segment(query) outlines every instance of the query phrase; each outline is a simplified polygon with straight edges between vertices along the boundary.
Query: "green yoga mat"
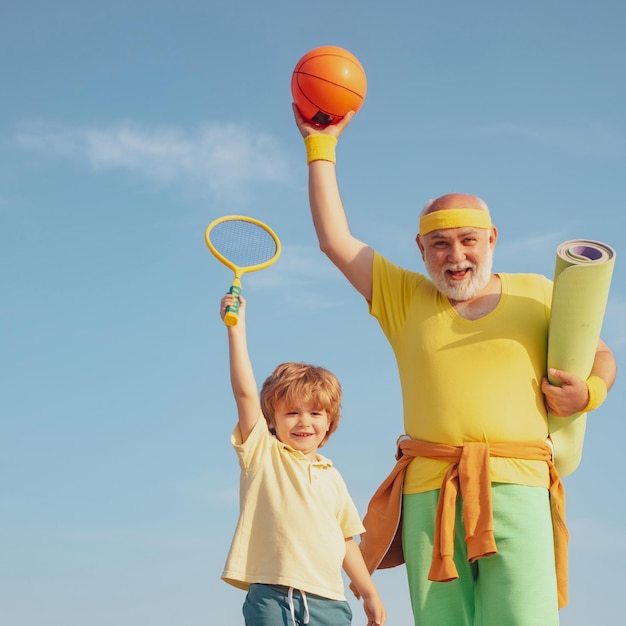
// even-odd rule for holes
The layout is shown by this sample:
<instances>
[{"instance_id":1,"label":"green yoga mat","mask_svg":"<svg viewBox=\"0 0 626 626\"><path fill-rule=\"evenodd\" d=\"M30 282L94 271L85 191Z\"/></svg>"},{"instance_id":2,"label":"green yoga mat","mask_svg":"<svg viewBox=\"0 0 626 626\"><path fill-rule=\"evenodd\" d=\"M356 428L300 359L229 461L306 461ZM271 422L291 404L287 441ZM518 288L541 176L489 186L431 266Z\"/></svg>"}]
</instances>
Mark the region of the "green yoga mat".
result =
<instances>
[{"instance_id":1,"label":"green yoga mat","mask_svg":"<svg viewBox=\"0 0 626 626\"><path fill-rule=\"evenodd\" d=\"M549 327L547 366L572 373L585 380L589 376L593 363L605 312L616 254L610 246L596 241L586 240L573 240L562 243L557 249L551 315ZM572 473L580 464L586 425L586 413L579 413L565 418L548 415L549 432L554 445L555 463L560 476L565 476Z\"/></svg>"}]
</instances>

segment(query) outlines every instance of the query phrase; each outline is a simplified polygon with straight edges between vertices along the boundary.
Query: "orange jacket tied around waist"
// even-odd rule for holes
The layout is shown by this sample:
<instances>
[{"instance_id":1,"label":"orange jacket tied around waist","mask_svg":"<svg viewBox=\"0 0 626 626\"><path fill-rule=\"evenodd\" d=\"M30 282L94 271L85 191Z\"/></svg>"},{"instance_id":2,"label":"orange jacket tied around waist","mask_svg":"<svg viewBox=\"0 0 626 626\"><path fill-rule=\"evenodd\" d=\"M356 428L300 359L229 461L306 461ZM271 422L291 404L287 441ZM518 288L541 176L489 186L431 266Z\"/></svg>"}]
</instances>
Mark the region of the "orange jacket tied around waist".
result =
<instances>
[{"instance_id":1,"label":"orange jacket tied around waist","mask_svg":"<svg viewBox=\"0 0 626 626\"><path fill-rule=\"evenodd\" d=\"M567 604L568 568L567 546L569 537L565 522L565 490L552 460L552 449L546 442L540 441L490 443L486 442L469 442L461 446L432 443L401 437L398 444L397 464L372 497L363 521L366 531L361 538L360 548L369 571L394 567L404 563L401 535L402 491L405 471L411 460L418 456L445 461L451 464L443 480L438 501L431 568L428 577L431 581L446 582L459 578L453 559L455 512L457 496L462 495L465 533L469 562L495 554L497 550L493 528L489 458L497 457L544 461L549 465L550 479L549 493L553 528L559 609Z\"/></svg>"}]
</instances>

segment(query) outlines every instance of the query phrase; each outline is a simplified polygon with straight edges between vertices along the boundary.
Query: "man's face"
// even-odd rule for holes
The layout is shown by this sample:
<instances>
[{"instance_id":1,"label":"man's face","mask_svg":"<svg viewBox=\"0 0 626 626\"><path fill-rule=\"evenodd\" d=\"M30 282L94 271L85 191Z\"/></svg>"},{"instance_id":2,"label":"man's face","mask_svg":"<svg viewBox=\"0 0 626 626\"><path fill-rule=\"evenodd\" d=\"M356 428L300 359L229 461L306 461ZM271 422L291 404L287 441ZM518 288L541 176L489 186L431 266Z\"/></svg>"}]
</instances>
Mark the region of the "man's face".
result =
<instances>
[{"instance_id":1,"label":"man's face","mask_svg":"<svg viewBox=\"0 0 626 626\"><path fill-rule=\"evenodd\" d=\"M489 283L492 271L493 249L495 245L496 233L495 229L484 229L468 227L460 227L434 231L423 236L418 236L417 240L428 273L439 291L453 301L464 301L471 300L482 292Z\"/></svg>"}]
</instances>

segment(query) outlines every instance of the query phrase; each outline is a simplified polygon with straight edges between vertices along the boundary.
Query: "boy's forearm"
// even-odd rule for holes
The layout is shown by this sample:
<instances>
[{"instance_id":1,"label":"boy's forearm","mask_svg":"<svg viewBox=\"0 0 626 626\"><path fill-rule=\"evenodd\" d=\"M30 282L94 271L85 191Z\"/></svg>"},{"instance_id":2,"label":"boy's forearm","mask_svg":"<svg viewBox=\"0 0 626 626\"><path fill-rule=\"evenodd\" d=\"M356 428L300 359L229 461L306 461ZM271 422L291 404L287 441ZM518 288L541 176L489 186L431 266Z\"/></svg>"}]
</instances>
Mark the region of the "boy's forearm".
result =
<instances>
[{"instance_id":1,"label":"boy's forearm","mask_svg":"<svg viewBox=\"0 0 626 626\"><path fill-rule=\"evenodd\" d=\"M354 540L351 539L346 541L346 553L343 564L343 568L351 582L358 592L361 597L365 598L374 594L379 595L370 574L366 566L358 546Z\"/></svg>"},{"instance_id":2,"label":"boy's forearm","mask_svg":"<svg viewBox=\"0 0 626 626\"><path fill-rule=\"evenodd\" d=\"M230 375L232 388L236 400L243 396L257 396L257 389L252 366L247 346L247 340L244 327L230 327L228 330L228 338L230 358Z\"/></svg>"},{"instance_id":3,"label":"boy's forearm","mask_svg":"<svg viewBox=\"0 0 626 626\"><path fill-rule=\"evenodd\" d=\"M244 322L239 322L243 325L237 329L238 324L234 327L230 327L228 333L230 357L230 377L234 398L237 406L238 422L242 442L246 441L258 421L260 413L260 407L257 387L248 351Z\"/></svg>"},{"instance_id":4,"label":"boy's forearm","mask_svg":"<svg viewBox=\"0 0 626 626\"><path fill-rule=\"evenodd\" d=\"M346 539L346 555L344 559L343 566L346 573L351 580L352 586L363 600L363 606L368 619L367 626L384 626L386 619L386 611L377 589L367 568L362 555L358 546L353 539Z\"/></svg>"}]
</instances>

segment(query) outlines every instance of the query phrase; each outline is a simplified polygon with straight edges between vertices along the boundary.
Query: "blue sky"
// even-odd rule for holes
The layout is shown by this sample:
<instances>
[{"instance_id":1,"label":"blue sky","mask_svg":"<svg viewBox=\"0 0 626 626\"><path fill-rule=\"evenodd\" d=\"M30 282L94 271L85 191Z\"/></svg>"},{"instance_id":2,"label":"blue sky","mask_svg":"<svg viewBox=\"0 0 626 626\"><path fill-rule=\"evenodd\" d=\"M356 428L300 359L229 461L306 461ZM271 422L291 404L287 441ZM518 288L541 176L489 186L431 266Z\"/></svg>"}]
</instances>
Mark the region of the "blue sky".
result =
<instances>
[{"instance_id":1,"label":"blue sky","mask_svg":"<svg viewBox=\"0 0 626 626\"><path fill-rule=\"evenodd\" d=\"M245 277L252 359L260 383L279 361L300 360L327 366L344 384L344 419L325 450L342 472L362 514L371 494L393 465L393 445L402 428L399 388L393 356L364 303L318 250L308 210L304 148L292 118L289 84L294 63L308 50L323 44L345 46L361 60L368 77L368 98L337 147L341 190L355 234L403 266L423 269L414 242L418 211L428 199L453 191L479 194L488 202L499 231L495 270L553 274L557 244L572 238L596 239L614 247L618 254L602 334L622 363L626 350L626 286L620 253L625 226L626 144L624 68L626 7L620 0L381 2L341 0L210 3L191 0L105 2L23 0L0 9L0 381L0 601L4 623L14 626L102 626L239 624L244 594L219 580L238 512L238 465L228 439L236 418L227 375L226 335L217 306L232 277L209 253L202 239L206 225L221 214L244 213L267 221L283 240L283 256L270 270ZM621 495L624 386L620 378L606 403L589 418L582 465L566 481L570 532L570 606L561 612L563 626L622 622L621 564L626 556L626 508ZM392 626L412 623L403 569L376 573ZM364 622L361 607L354 601L355 625Z\"/></svg>"}]
</instances>

